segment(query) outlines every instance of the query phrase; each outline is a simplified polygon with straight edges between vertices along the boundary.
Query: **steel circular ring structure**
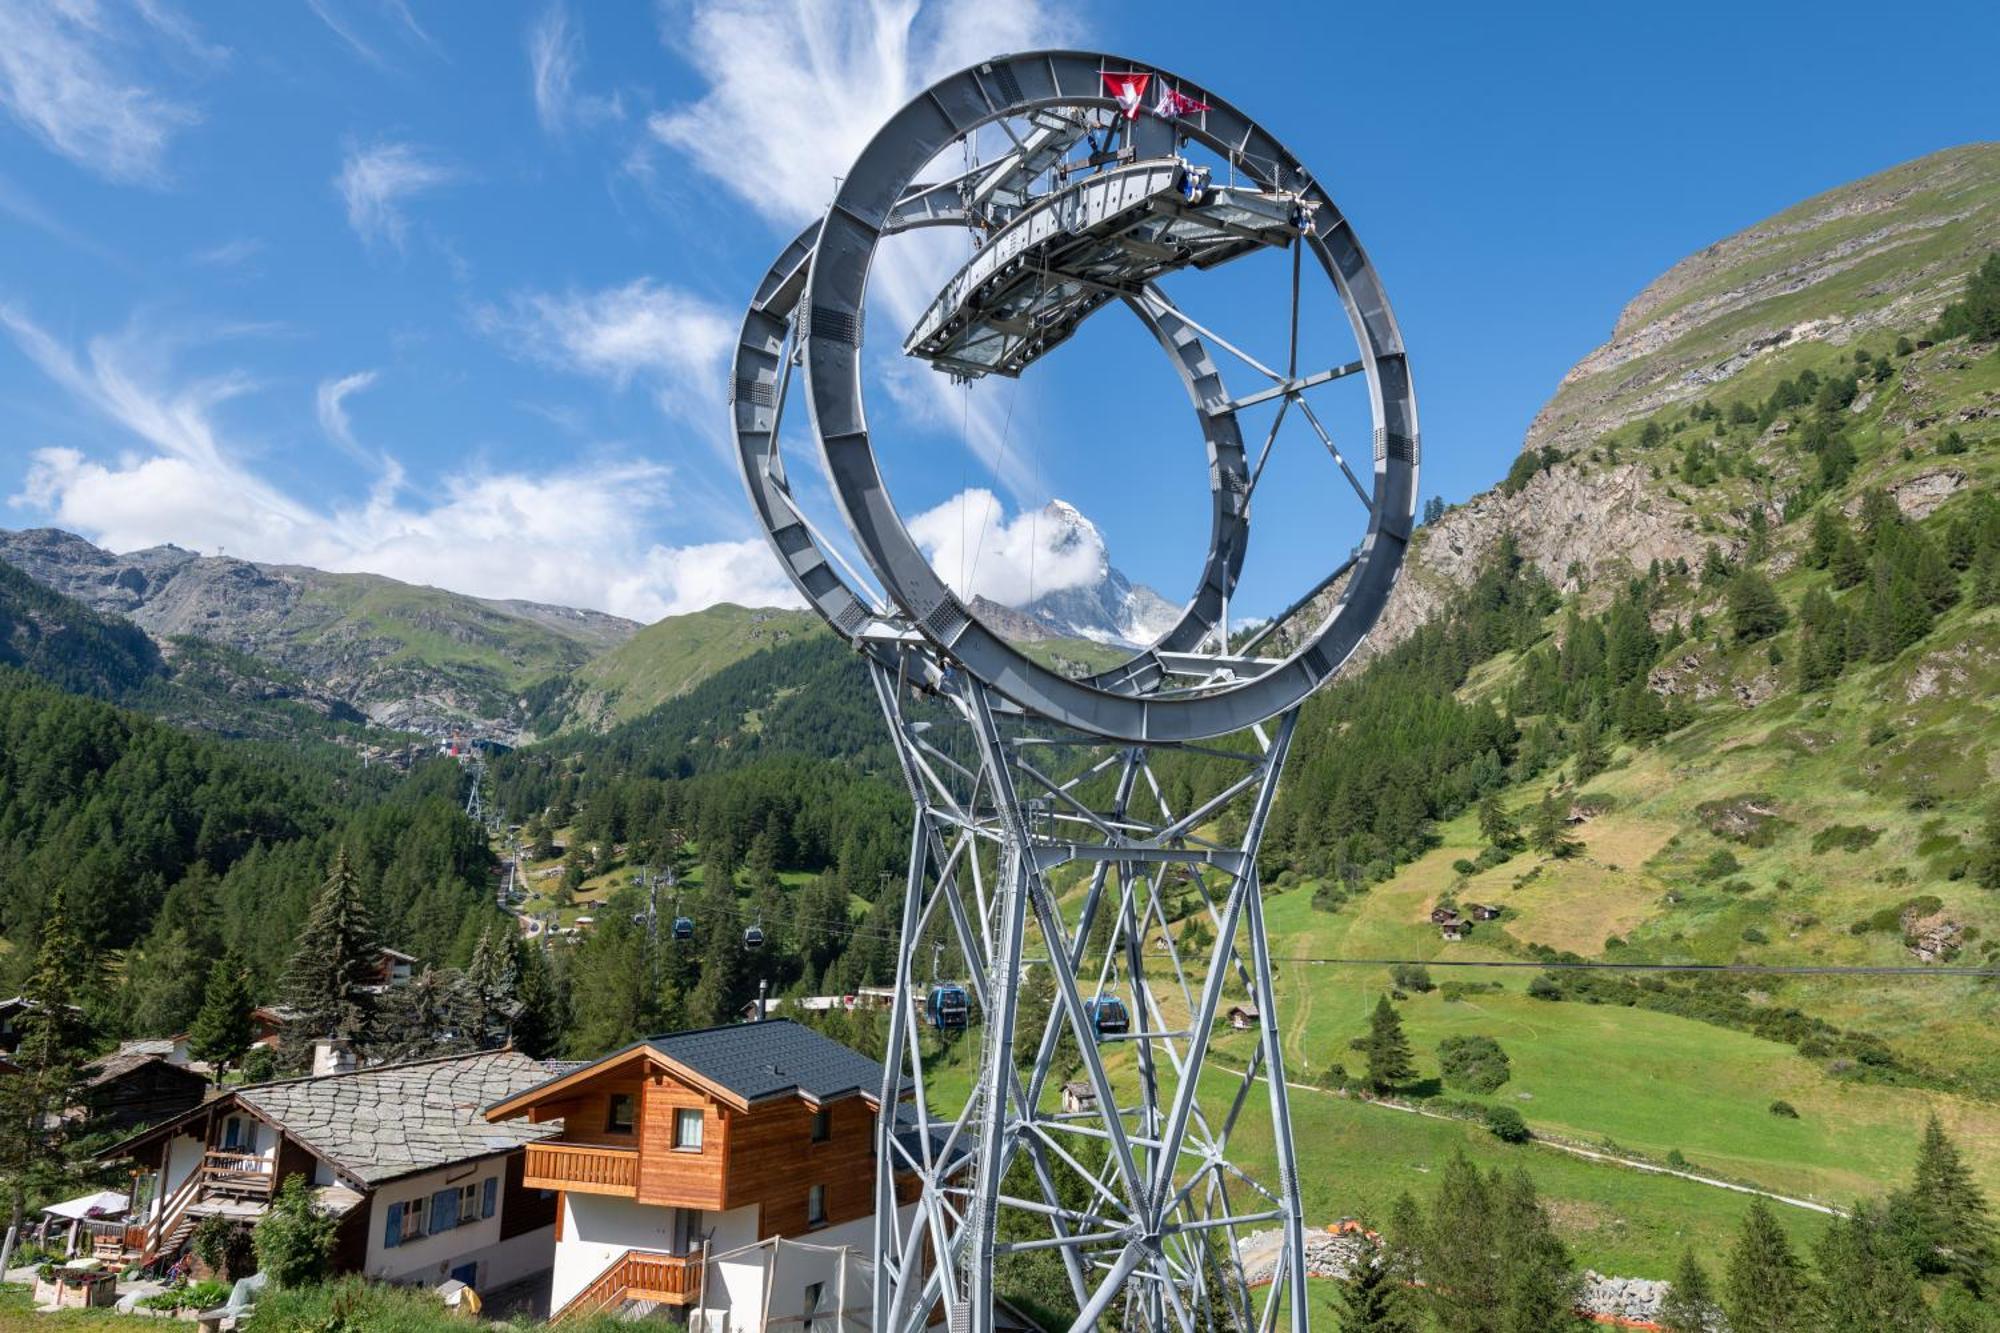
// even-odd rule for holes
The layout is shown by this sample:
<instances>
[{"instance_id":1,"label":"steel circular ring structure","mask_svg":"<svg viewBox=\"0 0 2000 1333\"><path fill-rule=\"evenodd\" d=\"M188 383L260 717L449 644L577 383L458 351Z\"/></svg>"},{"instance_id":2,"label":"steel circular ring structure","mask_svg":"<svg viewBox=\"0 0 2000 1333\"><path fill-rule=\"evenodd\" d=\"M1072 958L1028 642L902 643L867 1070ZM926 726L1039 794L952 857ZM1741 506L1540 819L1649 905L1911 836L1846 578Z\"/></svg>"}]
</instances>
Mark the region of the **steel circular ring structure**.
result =
<instances>
[{"instance_id":1,"label":"steel circular ring structure","mask_svg":"<svg viewBox=\"0 0 2000 1333\"><path fill-rule=\"evenodd\" d=\"M1234 732L1293 708L1337 670L1376 621L1399 571L1415 513L1418 449L1416 406L1404 348L1382 286L1351 228L1317 181L1273 136L1218 95L1143 63L1094 52L1037 52L994 59L945 78L919 94L888 121L848 171L814 242L799 291L797 330L811 419L842 511L863 556L907 620L940 654L1031 714L1086 734L1130 743L1187 741ZM916 176L950 145L999 120L1065 108L1114 111L1104 75L1113 70L1169 82L1206 109L1172 128L1229 161L1235 174L1267 191L1289 191L1305 203L1301 236L1347 313L1365 374L1373 426L1373 480L1367 532L1344 574L1335 605L1284 661L1239 679L1218 678L1203 689L1155 693L1166 674L1155 646L1115 672L1077 681L1039 665L978 620L940 579L898 515L881 476L865 418L861 347L869 272L882 237L909 224ZM1242 556L1233 524L1215 523L1204 581L1226 596ZM1207 632L1201 617L1184 613L1177 630ZM763 503L759 503L782 557L788 553ZM846 633L835 610L808 588L816 603ZM746 385L738 374L739 420Z\"/></svg>"},{"instance_id":2,"label":"steel circular ring structure","mask_svg":"<svg viewBox=\"0 0 2000 1333\"><path fill-rule=\"evenodd\" d=\"M837 633L863 652L882 650L862 635L874 618L864 598L842 574L791 492L778 435L789 380L786 353L802 303L804 278L819 228L817 223L803 230L780 254L761 281L745 315L732 367L734 424L739 470L753 507L788 578ZM1209 635L1239 578L1246 548L1248 471L1235 410L1215 407L1225 397L1218 372L1199 336L1164 300L1126 303L1166 352L1192 402L1207 444L1212 512L1211 544L1195 593L1174 624L1146 650L1083 683L1106 689L1131 689L1135 681L1157 673L1155 653L1190 651ZM889 233L921 227L964 225L964 213L939 203L933 190L913 190L885 229Z\"/></svg>"}]
</instances>

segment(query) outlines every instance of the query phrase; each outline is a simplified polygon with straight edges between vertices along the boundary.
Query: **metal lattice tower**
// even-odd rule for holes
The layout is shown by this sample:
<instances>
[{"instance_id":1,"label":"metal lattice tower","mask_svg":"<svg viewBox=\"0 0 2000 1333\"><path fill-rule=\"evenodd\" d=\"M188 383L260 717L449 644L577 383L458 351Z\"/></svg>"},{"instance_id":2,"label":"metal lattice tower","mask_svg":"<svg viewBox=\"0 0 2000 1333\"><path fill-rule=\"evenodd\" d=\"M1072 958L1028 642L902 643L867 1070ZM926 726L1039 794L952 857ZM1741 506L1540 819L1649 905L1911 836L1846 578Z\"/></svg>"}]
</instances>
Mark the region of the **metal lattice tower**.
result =
<instances>
[{"instance_id":1,"label":"metal lattice tower","mask_svg":"<svg viewBox=\"0 0 2000 1333\"><path fill-rule=\"evenodd\" d=\"M798 588L865 660L915 808L883 1097L878 1144L875 1330L991 1330L997 1277L1016 1254L1054 1253L1078 1310L1076 1329L1305 1328L1304 1223L1256 858L1302 702L1343 665L1378 616L1402 563L1416 498L1417 413L1401 338L1373 267L1319 182L1261 126L1211 92L1139 63L1097 53L1039 52L999 58L940 80L891 118L845 175L827 215L787 247L752 298L736 353L732 413L745 487L773 547ZM936 226L971 231L976 248L903 340L903 351L959 378L1020 375L1101 309L1121 305L1162 349L1184 387L1207 453L1211 504L1208 550L1195 591L1168 632L1115 668L1079 680L1040 666L985 624L934 570L889 501L863 411L861 348L869 270L885 237ZM1247 552L1251 501L1289 413L1330 456L1334 489L1365 507L1366 536L1279 615L1253 633L1231 633L1228 608ZM1290 332L1282 371L1177 307L1161 284L1259 251L1290 255ZM781 438L788 400L800 396L866 577L827 541L792 495ZM1354 359L1326 368L1300 367L1299 309L1306 273L1332 292L1353 335ZM1372 474L1364 484L1308 397L1342 379L1361 387L1372 421ZM1257 1041L1240 1063L1217 1059L1211 1040L1230 996L1259 1014ZM1247 1230L1273 1227L1283 1239L1270 1287L1252 1289L1234 1244ZM936 1064L957 1026L978 1052L971 1093L946 1094ZM1267 1115L1274 1171L1246 1169L1245 1115ZM1258 450L1245 449L1243 423L1261 405L1276 412ZM1257 387L1233 394L1216 357L1246 366ZM946 1021L941 968L973 1017ZM1169 766L1199 762L1206 785L1175 784ZM955 160L963 172L918 179Z\"/></svg>"}]
</instances>

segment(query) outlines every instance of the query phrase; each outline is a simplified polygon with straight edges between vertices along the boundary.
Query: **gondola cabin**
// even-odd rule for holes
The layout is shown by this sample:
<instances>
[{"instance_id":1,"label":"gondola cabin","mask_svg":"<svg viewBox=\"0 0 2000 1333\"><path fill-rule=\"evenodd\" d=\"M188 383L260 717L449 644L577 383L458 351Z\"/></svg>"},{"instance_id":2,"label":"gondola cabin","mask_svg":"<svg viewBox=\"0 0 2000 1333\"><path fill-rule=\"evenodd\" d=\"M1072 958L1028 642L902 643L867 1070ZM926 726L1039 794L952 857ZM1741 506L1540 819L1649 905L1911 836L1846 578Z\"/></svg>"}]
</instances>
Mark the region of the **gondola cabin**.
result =
<instances>
[{"instance_id":1,"label":"gondola cabin","mask_svg":"<svg viewBox=\"0 0 2000 1333\"><path fill-rule=\"evenodd\" d=\"M672 923L672 938L678 941L690 940L694 932L694 923L691 918L684 916L677 916Z\"/></svg>"},{"instance_id":2,"label":"gondola cabin","mask_svg":"<svg viewBox=\"0 0 2000 1333\"><path fill-rule=\"evenodd\" d=\"M743 947L747 950L760 950L765 942L765 935L761 927L753 926L744 930L743 941Z\"/></svg>"},{"instance_id":3,"label":"gondola cabin","mask_svg":"<svg viewBox=\"0 0 2000 1333\"><path fill-rule=\"evenodd\" d=\"M933 1027L939 1031L960 1032L967 1029L969 1005L966 991L962 986L947 983L932 986L927 1003L928 1017Z\"/></svg>"},{"instance_id":4,"label":"gondola cabin","mask_svg":"<svg viewBox=\"0 0 2000 1333\"><path fill-rule=\"evenodd\" d=\"M1086 1001L1085 1009L1093 1027L1097 1039L1122 1036L1128 1032L1130 1025L1128 1012L1121 999L1114 996L1100 996Z\"/></svg>"}]
</instances>

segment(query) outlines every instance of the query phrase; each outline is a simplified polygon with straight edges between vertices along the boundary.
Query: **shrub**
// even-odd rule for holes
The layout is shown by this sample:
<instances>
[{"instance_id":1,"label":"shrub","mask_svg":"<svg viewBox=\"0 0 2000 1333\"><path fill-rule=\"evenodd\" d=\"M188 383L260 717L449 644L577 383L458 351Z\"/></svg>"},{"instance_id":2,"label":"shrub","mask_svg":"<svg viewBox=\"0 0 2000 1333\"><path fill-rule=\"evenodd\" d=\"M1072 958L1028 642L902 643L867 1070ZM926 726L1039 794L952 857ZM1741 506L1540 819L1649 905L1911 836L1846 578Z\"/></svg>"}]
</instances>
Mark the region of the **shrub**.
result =
<instances>
[{"instance_id":1,"label":"shrub","mask_svg":"<svg viewBox=\"0 0 2000 1333\"><path fill-rule=\"evenodd\" d=\"M1470 876L1478 872L1479 867L1473 860L1465 858L1458 858L1453 863L1452 867L1455 873L1462 876Z\"/></svg>"},{"instance_id":2,"label":"shrub","mask_svg":"<svg viewBox=\"0 0 2000 1333\"><path fill-rule=\"evenodd\" d=\"M1676 1148L1669 1151L1666 1160L1668 1166L1676 1170L1687 1170L1689 1163L1680 1150Z\"/></svg>"},{"instance_id":3,"label":"shrub","mask_svg":"<svg viewBox=\"0 0 2000 1333\"><path fill-rule=\"evenodd\" d=\"M1529 983L1526 993L1532 998L1549 1001L1559 1001L1563 999L1563 993L1559 985L1551 978L1545 974L1536 977Z\"/></svg>"},{"instance_id":4,"label":"shrub","mask_svg":"<svg viewBox=\"0 0 2000 1333\"><path fill-rule=\"evenodd\" d=\"M1811 844L1812 853L1822 854L1835 849L1850 852L1857 852L1874 844L1881 837L1882 830L1868 827L1835 824L1823 829L1814 835Z\"/></svg>"},{"instance_id":5,"label":"shrub","mask_svg":"<svg viewBox=\"0 0 2000 1333\"><path fill-rule=\"evenodd\" d=\"M255 1269L253 1247L250 1235L241 1225L224 1216L212 1215L202 1219L191 1232L190 1247L203 1264L214 1273L231 1282L251 1274Z\"/></svg>"},{"instance_id":6,"label":"shrub","mask_svg":"<svg viewBox=\"0 0 2000 1333\"><path fill-rule=\"evenodd\" d=\"M275 1053L269 1046L259 1045L253 1047L240 1066L245 1083L257 1083L270 1081L277 1076L277 1061Z\"/></svg>"},{"instance_id":7,"label":"shrub","mask_svg":"<svg viewBox=\"0 0 2000 1333\"><path fill-rule=\"evenodd\" d=\"M1765 932L1754 926L1743 928L1741 938L1744 942L1757 945L1769 944L1769 939Z\"/></svg>"},{"instance_id":8,"label":"shrub","mask_svg":"<svg viewBox=\"0 0 2000 1333\"><path fill-rule=\"evenodd\" d=\"M1714 881L1736 874L1741 868L1740 863L1731 851L1725 848L1716 850L1709 855L1697 871L1698 877L1705 881Z\"/></svg>"},{"instance_id":9,"label":"shrub","mask_svg":"<svg viewBox=\"0 0 2000 1333\"><path fill-rule=\"evenodd\" d=\"M315 1207L304 1176L294 1174L280 1187L266 1215L256 1225L252 1242L260 1270L281 1288L322 1283L328 1273L332 1245L337 1219L320 1213Z\"/></svg>"},{"instance_id":10,"label":"shrub","mask_svg":"<svg viewBox=\"0 0 2000 1333\"><path fill-rule=\"evenodd\" d=\"M1782 1099L1772 1101L1768 1109L1770 1114L1777 1117L1797 1120L1799 1117L1798 1111L1788 1102Z\"/></svg>"},{"instance_id":11,"label":"shrub","mask_svg":"<svg viewBox=\"0 0 2000 1333\"><path fill-rule=\"evenodd\" d=\"M1435 989L1431 976L1423 965L1410 963L1398 963L1391 968L1392 983L1401 990L1419 993L1427 993Z\"/></svg>"},{"instance_id":12,"label":"shrub","mask_svg":"<svg viewBox=\"0 0 2000 1333\"><path fill-rule=\"evenodd\" d=\"M1523 1143L1530 1139L1531 1133L1524 1119L1515 1108L1507 1106L1496 1106L1488 1109L1485 1114L1485 1126L1497 1137L1508 1143Z\"/></svg>"},{"instance_id":13,"label":"shrub","mask_svg":"<svg viewBox=\"0 0 2000 1333\"><path fill-rule=\"evenodd\" d=\"M1443 1079L1447 1085L1463 1091L1480 1094L1491 1093L1506 1083L1511 1075L1509 1058L1493 1038L1482 1035L1449 1036L1439 1044L1438 1053Z\"/></svg>"}]
</instances>

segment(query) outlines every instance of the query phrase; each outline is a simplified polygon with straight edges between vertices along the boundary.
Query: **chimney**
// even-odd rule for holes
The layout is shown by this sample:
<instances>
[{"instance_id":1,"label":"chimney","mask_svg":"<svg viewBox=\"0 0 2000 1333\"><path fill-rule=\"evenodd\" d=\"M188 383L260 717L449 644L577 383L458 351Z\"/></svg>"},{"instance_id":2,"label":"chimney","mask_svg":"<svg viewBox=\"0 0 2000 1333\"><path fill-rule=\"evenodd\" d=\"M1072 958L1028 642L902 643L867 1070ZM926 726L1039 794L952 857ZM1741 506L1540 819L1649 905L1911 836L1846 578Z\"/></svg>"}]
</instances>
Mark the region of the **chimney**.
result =
<instances>
[{"instance_id":1,"label":"chimney","mask_svg":"<svg viewBox=\"0 0 2000 1333\"><path fill-rule=\"evenodd\" d=\"M319 1038L313 1042L312 1073L314 1077L352 1072L358 1065L352 1043L345 1038Z\"/></svg>"},{"instance_id":2,"label":"chimney","mask_svg":"<svg viewBox=\"0 0 2000 1333\"><path fill-rule=\"evenodd\" d=\"M765 1021L767 1008L768 980L760 979L759 984L756 1017L757 1022Z\"/></svg>"}]
</instances>

